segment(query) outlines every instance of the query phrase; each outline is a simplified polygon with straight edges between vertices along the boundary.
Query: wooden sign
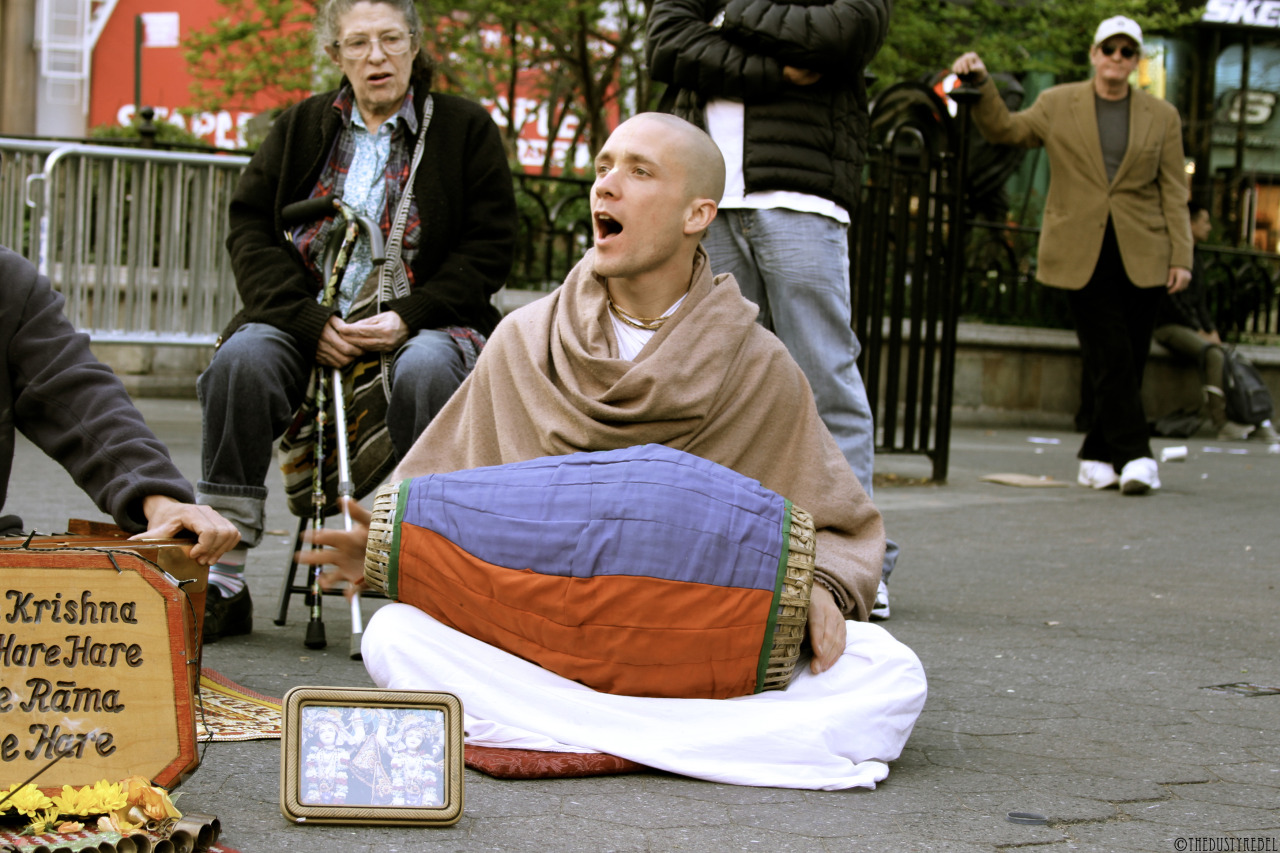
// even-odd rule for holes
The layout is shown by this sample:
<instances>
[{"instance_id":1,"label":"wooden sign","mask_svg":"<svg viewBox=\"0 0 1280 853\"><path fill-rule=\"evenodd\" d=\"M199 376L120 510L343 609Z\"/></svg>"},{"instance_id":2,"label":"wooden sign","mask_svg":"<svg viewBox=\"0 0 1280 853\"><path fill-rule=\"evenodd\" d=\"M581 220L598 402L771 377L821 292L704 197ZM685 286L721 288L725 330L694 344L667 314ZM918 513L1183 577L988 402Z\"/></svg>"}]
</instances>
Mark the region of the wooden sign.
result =
<instances>
[{"instance_id":1,"label":"wooden sign","mask_svg":"<svg viewBox=\"0 0 1280 853\"><path fill-rule=\"evenodd\" d=\"M62 755L35 783L47 791L140 775L171 788L197 767L194 699L198 685L200 649L195 622L202 610L177 583L181 574L197 573L202 594L207 571L184 556L190 544L122 543L115 539L110 548L88 550L84 539L72 548L45 540L34 548L0 548L0 783L19 783ZM156 567L168 562L178 573Z\"/></svg>"}]
</instances>

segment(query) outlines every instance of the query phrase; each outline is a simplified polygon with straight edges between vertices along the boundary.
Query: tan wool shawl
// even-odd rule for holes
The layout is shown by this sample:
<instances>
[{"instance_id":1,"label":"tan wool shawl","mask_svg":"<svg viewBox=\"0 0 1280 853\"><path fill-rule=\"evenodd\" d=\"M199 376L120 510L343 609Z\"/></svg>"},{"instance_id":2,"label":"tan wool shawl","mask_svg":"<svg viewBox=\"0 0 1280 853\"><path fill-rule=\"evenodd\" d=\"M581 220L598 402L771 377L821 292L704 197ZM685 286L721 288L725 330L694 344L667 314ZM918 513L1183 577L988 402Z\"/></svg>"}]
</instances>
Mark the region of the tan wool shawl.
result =
<instances>
[{"instance_id":1,"label":"tan wool shawl","mask_svg":"<svg viewBox=\"0 0 1280 853\"><path fill-rule=\"evenodd\" d=\"M541 457L659 443L708 459L754 479L812 514L817 529L816 576L834 591L839 608L849 617L866 620L878 586L885 544L882 520L818 415L812 393L802 373L779 340L755 322L757 307L742 297L733 276L712 277L706 255L698 249L688 297L631 362L618 358L604 281L593 273L593 252L589 252L554 293L512 313L498 326L472 373L394 471L393 480L515 462Z\"/></svg>"}]
</instances>

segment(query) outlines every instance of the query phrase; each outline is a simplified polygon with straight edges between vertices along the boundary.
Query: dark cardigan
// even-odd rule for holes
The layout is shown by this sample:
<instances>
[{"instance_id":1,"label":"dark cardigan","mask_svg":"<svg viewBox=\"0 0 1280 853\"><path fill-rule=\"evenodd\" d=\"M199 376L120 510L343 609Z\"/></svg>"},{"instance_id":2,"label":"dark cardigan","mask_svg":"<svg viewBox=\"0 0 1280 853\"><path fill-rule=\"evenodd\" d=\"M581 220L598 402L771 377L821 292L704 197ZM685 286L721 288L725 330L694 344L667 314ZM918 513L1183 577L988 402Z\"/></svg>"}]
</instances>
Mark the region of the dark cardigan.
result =
<instances>
[{"instance_id":1,"label":"dark cardigan","mask_svg":"<svg viewBox=\"0 0 1280 853\"><path fill-rule=\"evenodd\" d=\"M501 317L489 300L504 283L511 267L516 230L516 212L512 179L498 130L486 110L472 101L433 92L434 113L413 187L422 222L422 236L413 265L414 285L408 296L385 303L399 314L412 332L460 324L488 335ZM322 284L307 270L298 251L285 239L281 208L310 196L343 123L334 105L338 89L306 100L283 112L242 175L230 207L230 231L227 242L243 307L223 332L224 339L246 322L265 322L293 335L308 353L313 353L323 328L335 310L315 301ZM420 117L428 87L415 77L415 108Z\"/></svg>"}]
</instances>

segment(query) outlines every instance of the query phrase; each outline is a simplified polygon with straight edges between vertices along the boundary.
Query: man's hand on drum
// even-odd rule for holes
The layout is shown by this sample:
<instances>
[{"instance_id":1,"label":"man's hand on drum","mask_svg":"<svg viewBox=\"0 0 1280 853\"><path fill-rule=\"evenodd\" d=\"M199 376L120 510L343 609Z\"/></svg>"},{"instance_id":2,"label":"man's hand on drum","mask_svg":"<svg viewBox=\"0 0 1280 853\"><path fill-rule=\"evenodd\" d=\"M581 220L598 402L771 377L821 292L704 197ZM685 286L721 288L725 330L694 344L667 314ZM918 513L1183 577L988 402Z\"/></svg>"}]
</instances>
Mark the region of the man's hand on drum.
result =
<instances>
[{"instance_id":1,"label":"man's hand on drum","mask_svg":"<svg viewBox=\"0 0 1280 853\"><path fill-rule=\"evenodd\" d=\"M204 505L186 504L166 495L150 495L143 500L142 507L149 529L130 538L134 540L172 538L185 530L196 534L197 540L190 553L191 558L203 565L211 565L240 541L240 534L230 522L210 507Z\"/></svg>"},{"instance_id":2,"label":"man's hand on drum","mask_svg":"<svg viewBox=\"0 0 1280 853\"><path fill-rule=\"evenodd\" d=\"M348 598L364 588L364 567L371 514L353 499L343 498L352 522L352 530L324 529L308 532L303 536L306 541L321 548L300 550L295 555L297 563L307 565L332 566L330 570L322 573L320 577L321 587L332 588L345 581L347 585L345 593Z\"/></svg>"},{"instance_id":3,"label":"man's hand on drum","mask_svg":"<svg viewBox=\"0 0 1280 853\"><path fill-rule=\"evenodd\" d=\"M333 314L326 324L317 343L316 361L324 367L343 367L365 352L363 348L348 339L346 330L352 328L339 317Z\"/></svg>"},{"instance_id":4,"label":"man's hand on drum","mask_svg":"<svg viewBox=\"0 0 1280 853\"><path fill-rule=\"evenodd\" d=\"M409 336L409 328L396 311L385 311L369 318L345 325L341 332L347 342L365 351L380 352L390 352L396 350L406 342Z\"/></svg>"},{"instance_id":5,"label":"man's hand on drum","mask_svg":"<svg viewBox=\"0 0 1280 853\"><path fill-rule=\"evenodd\" d=\"M843 653L846 645L846 628L845 619L838 607L831 592L823 585L815 583L812 588L808 627L813 655L811 662L812 673L819 674L831 668Z\"/></svg>"}]
</instances>

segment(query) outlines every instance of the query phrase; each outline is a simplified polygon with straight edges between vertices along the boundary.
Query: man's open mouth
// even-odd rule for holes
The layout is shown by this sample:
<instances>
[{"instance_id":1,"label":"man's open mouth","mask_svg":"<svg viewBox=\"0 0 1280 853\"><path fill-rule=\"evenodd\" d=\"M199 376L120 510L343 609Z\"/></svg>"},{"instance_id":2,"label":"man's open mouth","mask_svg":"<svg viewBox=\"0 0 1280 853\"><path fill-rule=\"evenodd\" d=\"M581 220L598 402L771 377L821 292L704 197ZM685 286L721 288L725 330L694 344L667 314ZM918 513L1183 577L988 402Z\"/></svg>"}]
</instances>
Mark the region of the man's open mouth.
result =
<instances>
[{"instance_id":1,"label":"man's open mouth","mask_svg":"<svg viewBox=\"0 0 1280 853\"><path fill-rule=\"evenodd\" d=\"M597 212L594 216L595 227L597 240L602 240L622 232L623 228L622 224L607 213L601 212Z\"/></svg>"}]
</instances>

